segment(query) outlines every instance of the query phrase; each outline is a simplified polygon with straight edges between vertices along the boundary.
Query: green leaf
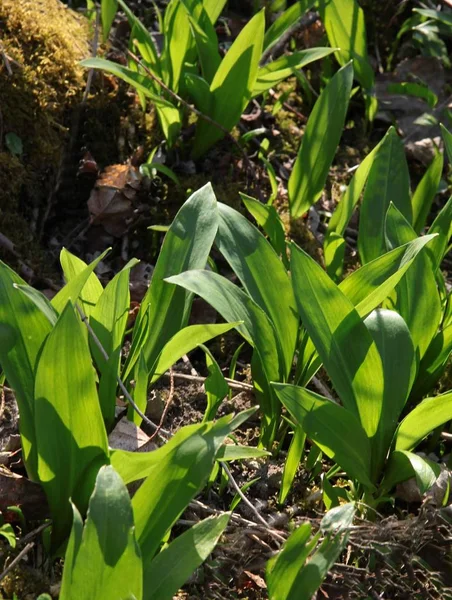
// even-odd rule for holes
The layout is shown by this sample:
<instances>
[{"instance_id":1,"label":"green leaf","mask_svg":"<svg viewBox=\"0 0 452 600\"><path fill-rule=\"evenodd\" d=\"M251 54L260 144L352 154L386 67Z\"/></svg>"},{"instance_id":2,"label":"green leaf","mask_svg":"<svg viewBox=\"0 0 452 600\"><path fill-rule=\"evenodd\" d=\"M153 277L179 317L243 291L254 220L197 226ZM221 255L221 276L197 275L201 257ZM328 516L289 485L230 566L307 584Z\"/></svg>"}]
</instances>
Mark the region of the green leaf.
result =
<instances>
[{"instance_id":1,"label":"green leaf","mask_svg":"<svg viewBox=\"0 0 452 600\"><path fill-rule=\"evenodd\" d=\"M8 149L13 155L18 156L22 156L23 152L23 144L22 140L18 135L13 132L10 132L5 135L5 144Z\"/></svg>"},{"instance_id":2,"label":"green leaf","mask_svg":"<svg viewBox=\"0 0 452 600\"><path fill-rule=\"evenodd\" d=\"M106 598L139 599L143 598L143 571L140 553L135 538L132 507L128 491L120 477L111 466L104 466L99 470L94 490L89 503L89 508L82 538L75 554L73 567L70 560L65 565L65 569L70 568L72 572L70 579L63 577L63 584L60 596L61 600L102 600Z\"/></svg>"},{"instance_id":3,"label":"green leaf","mask_svg":"<svg viewBox=\"0 0 452 600\"><path fill-rule=\"evenodd\" d=\"M118 0L101 0L101 10L102 28L104 43L108 40L110 30L117 12L118 4Z\"/></svg>"},{"instance_id":4,"label":"green leaf","mask_svg":"<svg viewBox=\"0 0 452 600\"><path fill-rule=\"evenodd\" d=\"M399 83L392 83L387 86L386 91L391 94L401 94L407 96L415 97L426 101L432 110L438 102L438 97L429 86L424 83L408 82L401 82Z\"/></svg>"},{"instance_id":5,"label":"green leaf","mask_svg":"<svg viewBox=\"0 0 452 600\"><path fill-rule=\"evenodd\" d=\"M452 350L452 325L449 325L435 335L419 365L418 374L412 392L411 397L414 401L418 401L426 394L433 390L435 386L445 369Z\"/></svg>"},{"instance_id":6,"label":"green leaf","mask_svg":"<svg viewBox=\"0 0 452 600\"><path fill-rule=\"evenodd\" d=\"M438 191L442 174L444 161L443 154L437 150L435 156L417 187L412 199L413 215L413 227L417 234L421 233L426 223L427 218L429 214L433 200Z\"/></svg>"},{"instance_id":7,"label":"green leaf","mask_svg":"<svg viewBox=\"0 0 452 600\"><path fill-rule=\"evenodd\" d=\"M144 600L171 600L194 571L208 558L228 524L230 512L216 517L210 517L195 525L178 537L149 563L145 565L144 576L145 593Z\"/></svg>"},{"instance_id":8,"label":"green leaf","mask_svg":"<svg viewBox=\"0 0 452 600\"><path fill-rule=\"evenodd\" d=\"M226 0L203 0L203 7L207 14L212 25L214 25L218 19L226 3Z\"/></svg>"},{"instance_id":9,"label":"green leaf","mask_svg":"<svg viewBox=\"0 0 452 600\"><path fill-rule=\"evenodd\" d=\"M123 0L118 0L119 5L126 15L131 29L131 48L133 50L135 45L136 47L148 66L157 76L161 77L162 75L160 68L160 59L153 40L151 34L142 22L136 17Z\"/></svg>"},{"instance_id":10,"label":"green leaf","mask_svg":"<svg viewBox=\"0 0 452 600\"><path fill-rule=\"evenodd\" d=\"M192 298L181 288L164 281L166 278L186 270L204 268L218 227L217 202L211 185L207 184L193 194L184 204L177 214L166 235L154 271L150 286L142 302L136 326L138 329L150 305L149 321L148 325L149 333L143 347L147 365L150 370L164 346L187 322Z\"/></svg>"},{"instance_id":11,"label":"green leaf","mask_svg":"<svg viewBox=\"0 0 452 600\"><path fill-rule=\"evenodd\" d=\"M313 62L321 59L338 50L334 48L321 48L311 48L280 57L276 60L269 63L259 68L256 81L253 89L252 96L255 97L265 92L271 88L277 85L286 78L291 76L295 69L300 69Z\"/></svg>"},{"instance_id":12,"label":"green leaf","mask_svg":"<svg viewBox=\"0 0 452 600\"><path fill-rule=\"evenodd\" d=\"M195 105L199 111L205 115L209 115L212 109L212 96L211 96L209 83L202 77L194 73L189 72L185 74L185 84L188 95L192 98Z\"/></svg>"},{"instance_id":13,"label":"green leaf","mask_svg":"<svg viewBox=\"0 0 452 600\"><path fill-rule=\"evenodd\" d=\"M397 431L395 439L395 449L409 451L415 448L428 434L432 432L438 427L452 420L452 391L432 398L427 398L413 409L404 419L401 423Z\"/></svg>"},{"instance_id":14,"label":"green leaf","mask_svg":"<svg viewBox=\"0 0 452 600\"><path fill-rule=\"evenodd\" d=\"M361 261L364 264L380 256L385 251L385 244L384 231L386 215L391 200L404 216L410 224L412 220L412 212L409 185L409 174L403 145L394 128L390 128L379 149L374 159L368 177L367 184L364 194L360 214L358 245Z\"/></svg>"},{"instance_id":15,"label":"green leaf","mask_svg":"<svg viewBox=\"0 0 452 600\"><path fill-rule=\"evenodd\" d=\"M281 485L279 493L278 502L283 505L291 488L304 451L306 439L306 434L300 426L295 429L289 448L284 466Z\"/></svg>"},{"instance_id":16,"label":"green leaf","mask_svg":"<svg viewBox=\"0 0 452 600\"><path fill-rule=\"evenodd\" d=\"M204 351L206 355L206 365L209 373L204 383L204 387L207 398L207 407L204 415L203 422L211 420L215 417L219 407L224 398L228 395L229 387L221 370L216 360L208 348L202 345L201 347Z\"/></svg>"},{"instance_id":17,"label":"green leaf","mask_svg":"<svg viewBox=\"0 0 452 600\"><path fill-rule=\"evenodd\" d=\"M62 543L69 532L71 520L70 497L81 511L85 511L94 482L94 478L100 465L107 461L107 439L97 395L95 379L88 346L81 324L69 302L45 342L36 368L35 387L35 423L39 479L46 493L53 520L53 544L55 549Z\"/></svg>"},{"instance_id":18,"label":"green leaf","mask_svg":"<svg viewBox=\"0 0 452 600\"><path fill-rule=\"evenodd\" d=\"M307 330L322 361L344 406L358 417L369 438L373 437L378 429L381 416L384 382L382 363L376 346L370 334L352 303L340 290L317 263L303 251L293 244L291 248L291 271L298 309L303 324Z\"/></svg>"},{"instance_id":19,"label":"green leaf","mask_svg":"<svg viewBox=\"0 0 452 600\"><path fill-rule=\"evenodd\" d=\"M347 226L350 220L356 205L367 182L368 176L376 156L389 133L389 131L385 136L366 157L359 166L354 174L335 211L332 216L328 225L328 231L327 238L334 232L344 237Z\"/></svg>"},{"instance_id":20,"label":"green leaf","mask_svg":"<svg viewBox=\"0 0 452 600\"><path fill-rule=\"evenodd\" d=\"M69 301L76 303L81 296L81 304L86 316L89 316L95 305L103 290L101 285L93 271L110 250L109 248L87 266L82 260L76 258L63 248L60 257L61 262L67 281L66 285L58 292L51 301L52 305L57 312L61 313Z\"/></svg>"},{"instance_id":21,"label":"green leaf","mask_svg":"<svg viewBox=\"0 0 452 600\"><path fill-rule=\"evenodd\" d=\"M337 281L342 277L346 243L343 236L335 232L333 232L324 238L324 256L327 274L335 281Z\"/></svg>"},{"instance_id":22,"label":"green leaf","mask_svg":"<svg viewBox=\"0 0 452 600\"><path fill-rule=\"evenodd\" d=\"M17 289L31 300L35 305L46 317L51 325L54 326L58 318L58 314L48 299L43 293L28 285L16 284L14 282L13 287Z\"/></svg>"},{"instance_id":23,"label":"green leaf","mask_svg":"<svg viewBox=\"0 0 452 600\"><path fill-rule=\"evenodd\" d=\"M223 334L235 327L239 326L240 322L232 322L234 323L220 324L191 325L185 328L176 333L166 344L163 348L151 370L151 384L158 380L163 374L183 356L198 346L208 341L213 338Z\"/></svg>"},{"instance_id":24,"label":"green leaf","mask_svg":"<svg viewBox=\"0 0 452 600\"><path fill-rule=\"evenodd\" d=\"M283 261L287 259L286 254L285 233L283 224L276 210L273 206L266 205L245 194L240 193L240 196L247 209L267 235L271 244L277 253L282 256Z\"/></svg>"},{"instance_id":25,"label":"green leaf","mask_svg":"<svg viewBox=\"0 0 452 600\"><path fill-rule=\"evenodd\" d=\"M14 390L20 413L20 433L24 460L27 470L28 477L34 481L38 481L37 468L37 453L34 420L35 405L34 400L34 382L37 359L43 343L51 329L51 325L47 318L37 307L33 301L19 290L14 288L14 284L26 287L25 282L11 269L7 265L0 261L0 364L9 384Z\"/></svg>"},{"instance_id":26,"label":"green leaf","mask_svg":"<svg viewBox=\"0 0 452 600\"><path fill-rule=\"evenodd\" d=\"M261 55L265 25L264 11L260 11L247 23L235 40L217 70L210 86L210 94L212 95L210 117L229 131L237 124L243 111L250 100L256 79L259 60ZM194 157L199 157L205 152L216 142L224 137L224 132L205 121L198 121L193 152Z\"/></svg>"},{"instance_id":27,"label":"green leaf","mask_svg":"<svg viewBox=\"0 0 452 600\"><path fill-rule=\"evenodd\" d=\"M271 452L254 447L244 446L237 444L226 444L221 447L216 456L216 460L223 461L241 460L271 456Z\"/></svg>"},{"instance_id":28,"label":"green leaf","mask_svg":"<svg viewBox=\"0 0 452 600\"><path fill-rule=\"evenodd\" d=\"M186 55L192 40L192 35L188 15L184 4L178 0L170 0L166 8L164 18L164 24L165 44L161 58L162 62L166 61L166 70L161 74L166 75L165 82L172 91L176 93L178 92L181 77L185 61Z\"/></svg>"},{"instance_id":29,"label":"green leaf","mask_svg":"<svg viewBox=\"0 0 452 600\"><path fill-rule=\"evenodd\" d=\"M431 248L434 258L434 266L435 270L439 269L443 259L448 250L449 241L452 234L452 197L451 197L436 217L428 232L430 234L438 233L438 236L432 244Z\"/></svg>"},{"instance_id":30,"label":"green leaf","mask_svg":"<svg viewBox=\"0 0 452 600\"><path fill-rule=\"evenodd\" d=\"M414 263L396 288L396 300L394 306L406 322L411 333L418 361L422 358L436 333L442 317L441 305L434 273L432 269L432 262L429 256L423 252L416 257ZM392 202L388 209L386 221L386 236L390 247L395 247L408 242L416 238L416 234L409 223L405 219ZM435 243L434 239L431 244Z\"/></svg>"},{"instance_id":31,"label":"green leaf","mask_svg":"<svg viewBox=\"0 0 452 600\"><path fill-rule=\"evenodd\" d=\"M304 388L287 384L272 384L278 397L310 439L329 457L342 467L350 476L369 488L374 488L371 479L371 449L368 437L353 413L335 403ZM349 433L353 431L353 437Z\"/></svg>"},{"instance_id":32,"label":"green leaf","mask_svg":"<svg viewBox=\"0 0 452 600\"><path fill-rule=\"evenodd\" d=\"M341 136L345 121L353 79L353 68L351 62L338 71L330 80L317 100L308 120L298 153L289 181L288 186L291 217L297 218L304 214L320 197Z\"/></svg>"},{"instance_id":33,"label":"green leaf","mask_svg":"<svg viewBox=\"0 0 452 600\"><path fill-rule=\"evenodd\" d=\"M283 12L267 31L264 38L264 49L269 50L292 25L306 12L312 8L316 1L317 0L299 0L293 4L293 5Z\"/></svg>"},{"instance_id":34,"label":"green leaf","mask_svg":"<svg viewBox=\"0 0 452 600\"><path fill-rule=\"evenodd\" d=\"M282 377L287 378L292 365L298 331L299 320L296 311L296 305L291 283L282 262L264 236L243 216L233 209L219 202L219 225L216 241L217 247L229 263L252 299L266 312L274 326L278 338L282 369Z\"/></svg>"},{"instance_id":35,"label":"green leaf","mask_svg":"<svg viewBox=\"0 0 452 600\"><path fill-rule=\"evenodd\" d=\"M229 415L219 420L214 424L210 423L201 426L196 434L193 434L181 442L179 434L167 443L162 458L154 467L151 473L135 494L132 501L134 511L137 537L143 555L143 564L147 564L154 556L165 534L173 525L181 513L206 481L213 467L215 456L227 435L247 417L248 413L243 413L234 419Z\"/></svg>"},{"instance_id":36,"label":"green leaf","mask_svg":"<svg viewBox=\"0 0 452 600\"><path fill-rule=\"evenodd\" d=\"M384 491L389 491L398 483L405 481L415 476L421 494L423 494L435 483L440 471L440 465L426 460L414 453L400 450L397 450L391 453L384 479L380 487Z\"/></svg>"},{"instance_id":37,"label":"green leaf","mask_svg":"<svg viewBox=\"0 0 452 600\"><path fill-rule=\"evenodd\" d=\"M16 535L14 530L11 524L7 523L0 526L0 536L7 540L7 541L11 548L15 548L16 546Z\"/></svg>"},{"instance_id":38,"label":"green leaf","mask_svg":"<svg viewBox=\"0 0 452 600\"><path fill-rule=\"evenodd\" d=\"M362 87L368 90L372 89L374 85L374 74L368 58L365 20L363 11L356 0L319 0L318 4L320 15L325 27L330 45L334 48L341 48L336 57L342 66L352 59L353 61L355 75Z\"/></svg>"},{"instance_id":39,"label":"green leaf","mask_svg":"<svg viewBox=\"0 0 452 600\"><path fill-rule=\"evenodd\" d=\"M415 357L413 344L408 327L400 315L393 311L377 309L368 316L365 323L374 340L382 360L384 380L384 392L378 429L371 441L373 461L373 471L376 477L380 471L384 463L401 414L407 399L415 373Z\"/></svg>"},{"instance_id":40,"label":"green leaf","mask_svg":"<svg viewBox=\"0 0 452 600\"><path fill-rule=\"evenodd\" d=\"M440 124L442 136L443 136L444 143L445 149L449 162L452 162L452 134L446 128L443 124Z\"/></svg>"},{"instance_id":41,"label":"green leaf","mask_svg":"<svg viewBox=\"0 0 452 600\"><path fill-rule=\"evenodd\" d=\"M221 63L221 57L218 50L218 39L214 27L207 18L203 22L203 26L194 19L189 17L189 21L196 44L203 77L207 83L211 83Z\"/></svg>"}]
</instances>

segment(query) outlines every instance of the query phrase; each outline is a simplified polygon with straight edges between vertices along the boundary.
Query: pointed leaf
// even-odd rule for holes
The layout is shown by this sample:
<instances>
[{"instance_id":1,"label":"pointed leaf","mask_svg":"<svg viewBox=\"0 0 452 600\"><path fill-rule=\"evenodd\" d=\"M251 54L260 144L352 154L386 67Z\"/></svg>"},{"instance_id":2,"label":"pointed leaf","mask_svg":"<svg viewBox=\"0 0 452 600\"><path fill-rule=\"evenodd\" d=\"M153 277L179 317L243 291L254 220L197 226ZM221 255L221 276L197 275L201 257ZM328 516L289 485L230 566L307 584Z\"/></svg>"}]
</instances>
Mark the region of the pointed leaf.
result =
<instances>
[{"instance_id":1,"label":"pointed leaf","mask_svg":"<svg viewBox=\"0 0 452 600\"><path fill-rule=\"evenodd\" d=\"M348 106L353 78L353 68L350 62L333 76L320 95L309 117L295 163L290 177L288 186L291 217L297 218L304 214L318 199L321 194L342 133Z\"/></svg>"},{"instance_id":2,"label":"pointed leaf","mask_svg":"<svg viewBox=\"0 0 452 600\"><path fill-rule=\"evenodd\" d=\"M417 234L421 233L424 227L432 205L433 200L438 191L442 175L444 160L443 156L438 150L433 160L418 185L412 198L413 216L413 227Z\"/></svg>"}]
</instances>

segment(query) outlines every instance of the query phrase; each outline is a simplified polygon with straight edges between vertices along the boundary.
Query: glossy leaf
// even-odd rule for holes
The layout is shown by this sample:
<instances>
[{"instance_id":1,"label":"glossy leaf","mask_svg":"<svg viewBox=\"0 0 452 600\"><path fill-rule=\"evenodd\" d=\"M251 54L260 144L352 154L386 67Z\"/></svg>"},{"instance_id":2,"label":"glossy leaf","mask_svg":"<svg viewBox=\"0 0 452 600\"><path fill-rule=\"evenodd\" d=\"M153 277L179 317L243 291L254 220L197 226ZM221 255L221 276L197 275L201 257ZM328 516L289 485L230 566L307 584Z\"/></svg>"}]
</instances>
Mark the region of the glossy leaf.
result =
<instances>
[{"instance_id":1,"label":"glossy leaf","mask_svg":"<svg viewBox=\"0 0 452 600\"><path fill-rule=\"evenodd\" d=\"M340 48L336 55L339 63L344 66L348 61L353 60L355 76L364 88L370 90L374 85L374 74L368 58L366 30L364 12L356 0L319 0L318 5L321 18L325 27L330 45L334 48Z\"/></svg>"},{"instance_id":2,"label":"glossy leaf","mask_svg":"<svg viewBox=\"0 0 452 600\"><path fill-rule=\"evenodd\" d=\"M166 278L186 270L204 268L218 227L218 216L216 199L211 185L207 184L193 194L184 204L177 214L166 235L154 271L150 286L141 304L136 326L138 329L150 306L148 329L149 333L143 347L147 365L150 370L164 346L186 323L191 305L191 296L183 289L164 281Z\"/></svg>"},{"instance_id":3,"label":"glossy leaf","mask_svg":"<svg viewBox=\"0 0 452 600\"><path fill-rule=\"evenodd\" d=\"M291 283L283 263L264 236L243 216L233 209L219 202L219 226L215 244L229 263L252 299L264 310L269 317L275 329L279 344L283 377L287 377L291 369L298 331L298 317L296 313L296 305Z\"/></svg>"},{"instance_id":4,"label":"glossy leaf","mask_svg":"<svg viewBox=\"0 0 452 600\"><path fill-rule=\"evenodd\" d=\"M252 96L254 97L265 92L275 86L288 77L291 76L295 69L300 69L313 62L321 59L335 52L336 48L309 48L309 49L296 52L289 55L284 55L273 61L259 68L256 81L253 89Z\"/></svg>"},{"instance_id":5,"label":"glossy leaf","mask_svg":"<svg viewBox=\"0 0 452 600\"><path fill-rule=\"evenodd\" d=\"M81 324L69 302L45 342L36 368L35 391L35 421L39 479L47 496L53 519L53 541L55 550L69 532L72 514L70 503L70 497L82 512L86 509L99 466L107 461L107 438L97 395L95 379L88 346Z\"/></svg>"},{"instance_id":6,"label":"glossy leaf","mask_svg":"<svg viewBox=\"0 0 452 600\"><path fill-rule=\"evenodd\" d=\"M210 86L210 92L212 96L210 116L213 120L229 131L237 124L244 109L250 100L255 83L259 61L261 56L265 24L264 12L260 11L249 21L241 31L226 54L217 70ZM194 156L198 157L205 152L217 141L224 137L224 133L221 129L213 127L210 123L202 120L198 122L193 152Z\"/></svg>"},{"instance_id":7,"label":"glossy leaf","mask_svg":"<svg viewBox=\"0 0 452 600\"><path fill-rule=\"evenodd\" d=\"M229 387L219 366L213 355L207 347L201 346L205 353L206 357L206 365L208 370L208 374L204 383L204 388L207 398L207 405L203 420L204 422L214 419L220 405L224 398L228 395Z\"/></svg>"},{"instance_id":8,"label":"glossy leaf","mask_svg":"<svg viewBox=\"0 0 452 600\"><path fill-rule=\"evenodd\" d=\"M208 558L228 524L230 512L216 517L210 517L198 523L179 536L173 541L149 563L145 564L144 575L145 592L143 596L144 600L172 600L180 588L198 567Z\"/></svg>"},{"instance_id":9,"label":"glossy leaf","mask_svg":"<svg viewBox=\"0 0 452 600\"><path fill-rule=\"evenodd\" d=\"M353 78L353 68L350 62L333 76L320 95L309 117L294 166L289 180L288 187L291 217L297 218L304 214L319 198L323 190L343 129L349 101Z\"/></svg>"},{"instance_id":10,"label":"glossy leaf","mask_svg":"<svg viewBox=\"0 0 452 600\"><path fill-rule=\"evenodd\" d=\"M442 136L444 141L444 145L445 149L449 162L452 162L452 133L442 124L440 124Z\"/></svg>"},{"instance_id":11,"label":"glossy leaf","mask_svg":"<svg viewBox=\"0 0 452 600\"><path fill-rule=\"evenodd\" d=\"M37 466L37 454L34 418L35 409L34 398L34 381L36 365L40 350L52 327L46 316L41 312L33 301L19 290L14 288L14 285L26 286L25 282L11 269L7 265L0 261L0 365L9 384L14 390L20 413L20 429L22 448L28 477L34 481L38 481Z\"/></svg>"},{"instance_id":12,"label":"glossy leaf","mask_svg":"<svg viewBox=\"0 0 452 600\"><path fill-rule=\"evenodd\" d=\"M102 28L104 42L108 40L110 30L117 12L118 4L118 0L101 0L101 8Z\"/></svg>"},{"instance_id":13,"label":"glossy leaf","mask_svg":"<svg viewBox=\"0 0 452 600\"><path fill-rule=\"evenodd\" d=\"M204 343L215 337L223 334L235 327L239 326L238 321L233 323L221 324L192 325L183 329L175 334L167 343L162 350L151 370L151 384L156 381L173 365L186 354L195 348L199 345Z\"/></svg>"},{"instance_id":14,"label":"glossy leaf","mask_svg":"<svg viewBox=\"0 0 452 600\"><path fill-rule=\"evenodd\" d=\"M425 493L435 482L440 472L440 466L425 459L418 455L407 451L397 450L391 453L384 479L381 485L382 490L389 491L398 483L405 481L410 478L415 477L421 494Z\"/></svg>"},{"instance_id":15,"label":"glossy leaf","mask_svg":"<svg viewBox=\"0 0 452 600\"><path fill-rule=\"evenodd\" d=\"M374 488L371 479L371 449L368 437L353 413L335 403L304 388L286 384L272 384L278 396L281 401L310 439L328 456L340 465L350 476L369 488ZM354 436L349 436L352 431Z\"/></svg>"},{"instance_id":16,"label":"glossy leaf","mask_svg":"<svg viewBox=\"0 0 452 600\"><path fill-rule=\"evenodd\" d=\"M273 206L266 205L245 194L241 193L239 194L246 208L254 218L260 227L264 230L277 254L282 256L283 264L286 254L285 233L283 224L276 210Z\"/></svg>"},{"instance_id":17,"label":"glossy leaf","mask_svg":"<svg viewBox=\"0 0 452 600\"><path fill-rule=\"evenodd\" d=\"M412 197L413 217L413 227L417 234L421 233L424 227L432 205L433 200L438 191L442 175L444 160L443 156L438 150L434 158L417 187Z\"/></svg>"},{"instance_id":18,"label":"glossy leaf","mask_svg":"<svg viewBox=\"0 0 452 600\"><path fill-rule=\"evenodd\" d=\"M60 595L61 600L102 600L106 598L141 599L143 588L143 570L140 552L135 538L132 507L128 491L120 477L110 465L99 469L94 490L90 499L88 513L82 536L72 560L66 560L65 569L70 569L71 573L63 576L63 583Z\"/></svg>"},{"instance_id":19,"label":"glossy leaf","mask_svg":"<svg viewBox=\"0 0 452 600\"><path fill-rule=\"evenodd\" d=\"M438 214L428 232L430 234L439 234L432 244L431 248L434 258L434 265L435 269L439 269L442 261L448 249L450 239L452 235L452 196Z\"/></svg>"},{"instance_id":20,"label":"glossy leaf","mask_svg":"<svg viewBox=\"0 0 452 600\"><path fill-rule=\"evenodd\" d=\"M375 478L379 473L384 463L401 414L407 399L415 373L415 356L413 344L408 327L400 315L393 311L379 309L372 312L364 322L373 337L382 361L384 380L384 393L382 401L379 425L376 433L371 441L373 461L373 469Z\"/></svg>"},{"instance_id":21,"label":"glossy leaf","mask_svg":"<svg viewBox=\"0 0 452 600\"><path fill-rule=\"evenodd\" d=\"M402 316L410 330L418 360L422 358L437 331L442 315L440 300L430 258L426 253L421 253L415 258L415 262L396 288L396 295L395 308ZM397 208L391 203L387 214L385 230L389 246L394 247L408 242L416 238L415 232ZM435 243L435 238L430 245Z\"/></svg>"},{"instance_id":22,"label":"glossy leaf","mask_svg":"<svg viewBox=\"0 0 452 600\"><path fill-rule=\"evenodd\" d=\"M278 502L283 505L291 488L299 465L303 454L306 440L306 434L302 428L303 427L298 426L293 433L292 441L291 441L284 466L281 485L279 493Z\"/></svg>"},{"instance_id":23,"label":"glossy leaf","mask_svg":"<svg viewBox=\"0 0 452 600\"><path fill-rule=\"evenodd\" d=\"M291 252L291 269L294 289L300 316L344 406L359 419L369 438L376 434L380 422L384 383L381 358L370 334L352 303L340 290L317 263L303 251L293 244Z\"/></svg>"},{"instance_id":24,"label":"glossy leaf","mask_svg":"<svg viewBox=\"0 0 452 600\"><path fill-rule=\"evenodd\" d=\"M411 396L413 400L417 401L434 389L435 386L445 369L452 351L452 324L437 333L430 344L419 365L418 374Z\"/></svg>"},{"instance_id":25,"label":"glossy leaf","mask_svg":"<svg viewBox=\"0 0 452 600\"><path fill-rule=\"evenodd\" d=\"M264 49L269 50L288 29L306 12L311 9L316 2L316 0L298 0L294 4L284 11L276 20L267 31L264 38Z\"/></svg>"},{"instance_id":26,"label":"glossy leaf","mask_svg":"<svg viewBox=\"0 0 452 600\"><path fill-rule=\"evenodd\" d=\"M214 423L209 423L201 426L196 434L191 435L181 442L177 434L166 445L161 459L135 494L132 501L134 511L137 537L145 565L153 558L165 533L171 528L181 513L206 481L212 469L216 455L226 436L247 418L248 413L242 413L233 420L230 414Z\"/></svg>"},{"instance_id":27,"label":"glossy leaf","mask_svg":"<svg viewBox=\"0 0 452 600\"><path fill-rule=\"evenodd\" d=\"M412 220L412 212L409 185L409 174L403 144L394 129L390 128L380 147L370 169L361 207L359 228L358 245L361 262L365 264L383 254L385 250L385 240L384 233L386 214L391 200L410 224Z\"/></svg>"},{"instance_id":28,"label":"glossy leaf","mask_svg":"<svg viewBox=\"0 0 452 600\"><path fill-rule=\"evenodd\" d=\"M441 395L426 399L414 408L404 419L398 428L395 440L395 450L413 450L424 438L438 427L452 420L452 391Z\"/></svg>"}]
</instances>

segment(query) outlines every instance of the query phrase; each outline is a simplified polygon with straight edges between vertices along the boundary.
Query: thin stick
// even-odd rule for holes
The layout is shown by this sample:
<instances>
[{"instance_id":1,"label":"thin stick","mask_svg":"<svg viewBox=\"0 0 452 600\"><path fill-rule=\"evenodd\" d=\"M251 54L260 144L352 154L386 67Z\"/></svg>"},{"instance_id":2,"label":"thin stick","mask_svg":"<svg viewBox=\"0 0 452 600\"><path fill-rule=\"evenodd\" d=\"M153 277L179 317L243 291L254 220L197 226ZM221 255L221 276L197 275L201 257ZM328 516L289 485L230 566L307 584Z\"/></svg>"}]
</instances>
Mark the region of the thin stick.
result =
<instances>
[{"instance_id":1,"label":"thin stick","mask_svg":"<svg viewBox=\"0 0 452 600\"><path fill-rule=\"evenodd\" d=\"M14 559L4 570L0 575L0 581L4 579L4 578L20 561L34 546L35 542L29 542Z\"/></svg>"},{"instance_id":2,"label":"thin stick","mask_svg":"<svg viewBox=\"0 0 452 600\"><path fill-rule=\"evenodd\" d=\"M275 531L271 527L248 498L246 497L233 477L228 467L224 462L220 461L220 465L227 475L230 483L242 500L250 509L262 525L270 532L272 536L279 540L281 542L286 542L285 538Z\"/></svg>"},{"instance_id":3,"label":"thin stick","mask_svg":"<svg viewBox=\"0 0 452 600\"><path fill-rule=\"evenodd\" d=\"M172 377L176 379L191 381L202 383L204 383L207 377L205 377L168 371L163 374L166 377ZM228 384L230 388L242 391L250 391L254 389L253 385L248 384L243 382L239 382L235 380L225 377L225 380Z\"/></svg>"},{"instance_id":4,"label":"thin stick","mask_svg":"<svg viewBox=\"0 0 452 600\"><path fill-rule=\"evenodd\" d=\"M141 417L145 423L151 427L153 431L157 431L160 438L167 439L171 437L171 433L165 429L161 428L148 418L138 407L125 386L118 374L116 378L119 386L124 395L124 396L135 411ZM82 320L85 324L91 337L101 353L104 359L108 362L109 357L102 344L89 323L87 318L82 309L77 305L80 316Z\"/></svg>"},{"instance_id":5,"label":"thin stick","mask_svg":"<svg viewBox=\"0 0 452 600\"><path fill-rule=\"evenodd\" d=\"M100 23L99 20L99 11L96 7L95 12L95 25L93 42L92 49L92 56L94 59L97 55L98 44ZM93 77L94 73L94 69L90 69L88 73L86 86L82 100L82 105L86 104L91 87Z\"/></svg>"},{"instance_id":6,"label":"thin stick","mask_svg":"<svg viewBox=\"0 0 452 600\"><path fill-rule=\"evenodd\" d=\"M189 110L198 116L224 133L234 144L242 155L245 161L247 178L248 180L248 172L253 173L252 165L244 149L228 130L215 120L201 112L197 108L190 104L172 90L146 66L139 57L127 48L126 51L128 56L134 60L136 64L140 65L149 77L171 96Z\"/></svg>"},{"instance_id":7,"label":"thin stick","mask_svg":"<svg viewBox=\"0 0 452 600\"><path fill-rule=\"evenodd\" d=\"M50 527L52 523L50 522L46 522L30 532L18 541L18 545L22 545L25 544L38 535L43 531L49 527Z\"/></svg>"},{"instance_id":8,"label":"thin stick","mask_svg":"<svg viewBox=\"0 0 452 600\"><path fill-rule=\"evenodd\" d=\"M307 28L314 24L320 18L317 12L312 11L302 17L290 27L285 32L274 45L270 46L263 54L260 61L260 66L265 65L270 59L275 57L282 52L286 44L294 34Z\"/></svg>"}]
</instances>

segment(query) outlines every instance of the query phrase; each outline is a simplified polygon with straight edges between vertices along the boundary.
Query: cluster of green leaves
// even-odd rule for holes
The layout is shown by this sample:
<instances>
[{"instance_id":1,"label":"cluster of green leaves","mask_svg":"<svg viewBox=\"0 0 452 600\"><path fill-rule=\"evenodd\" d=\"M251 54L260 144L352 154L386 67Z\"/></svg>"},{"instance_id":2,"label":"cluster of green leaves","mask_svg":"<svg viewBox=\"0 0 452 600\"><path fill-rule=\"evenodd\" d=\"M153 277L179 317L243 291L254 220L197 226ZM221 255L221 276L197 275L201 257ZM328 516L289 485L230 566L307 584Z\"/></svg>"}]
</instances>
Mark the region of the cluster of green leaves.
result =
<instances>
[{"instance_id":1,"label":"cluster of green leaves","mask_svg":"<svg viewBox=\"0 0 452 600\"><path fill-rule=\"evenodd\" d=\"M166 235L151 285L143 301L133 332L130 353L122 365L121 356L130 302L128 281L132 260L104 289L93 271L104 255L88 265L63 249L61 260L67 283L51 301L27 284L5 264L0 263L0 365L9 384L13 387L20 410L20 427L24 460L29 477L41 484L47 496L52 518L51 551L60 554L64 548L73 522L71 538L67 551L62 598L103 598L107 597L170 598L210 552L227 523L229 514L204 521L169 544L158 554L162 544L167 543L171 529L183 510L208 479L216 459L227 460L241 458L240 446L223 447L223 440L255 410L183 428L166 444L156 451L136 454L108 448L108 434L114 425L118 375L127 382L137 404L145 411L149 383L157 380L166 369L192 348L231 328L233 324L184 326L190 311L191 295L180 288L165 283L163 279L186 268L204 266L217 229L216 201L210 186L205 186L183 205ZM143 483L131 502L124 485L142 478ZM123 578L123 569L126 565L132 577ZM94 336L90 335L82 320L87 321ZM12 533L7 526L3 526L3 536ZM93 341L95 335L106 354ZM82 519L89 509L84 528ZM110 597L105 589L116 591ZM130 384L133 375L135 387Z\"/></svg>"},{"instance_id":2,"label":"cluster of green leaves","mask_svg":"<svg viewBox=\"0 0 452 600\"><path fill-rule=\"evenodd\" d=\"M119 5L126 14L131 28L130 49L139 54L140 62L130 59L127 67L99 58L85 60L82 64L86 67L107 70L135 87L145 109L147 98L155 106L165 138L172 144L180 131L183 109L175 95L194 103L197 109L211 121L200 118L198 122L192 155L199 157L236 125L250 100L261 95L301 68L334 52L340 65L354 59L356 76L367 95L370 116L375 110L375 103L372 99L374 80L367 56L366 34L363 13L355 0L300 0L280 15L266 32L264 10L260 11L247 23L222 59L220 54L215 24L225 6L225 0L170 0L163 16L159 14L160 32L163 38L163 49L159 51L151 35L144 26L133 14L123 0L102 0L102 18L104 35L106 39ZM330 48L314 48L298 51L261 65L262 55L271 53L271 49L294 22L317 4L327 32ZM213 121L221 127L212 126Z\"/></svg>"}]
</instances>

